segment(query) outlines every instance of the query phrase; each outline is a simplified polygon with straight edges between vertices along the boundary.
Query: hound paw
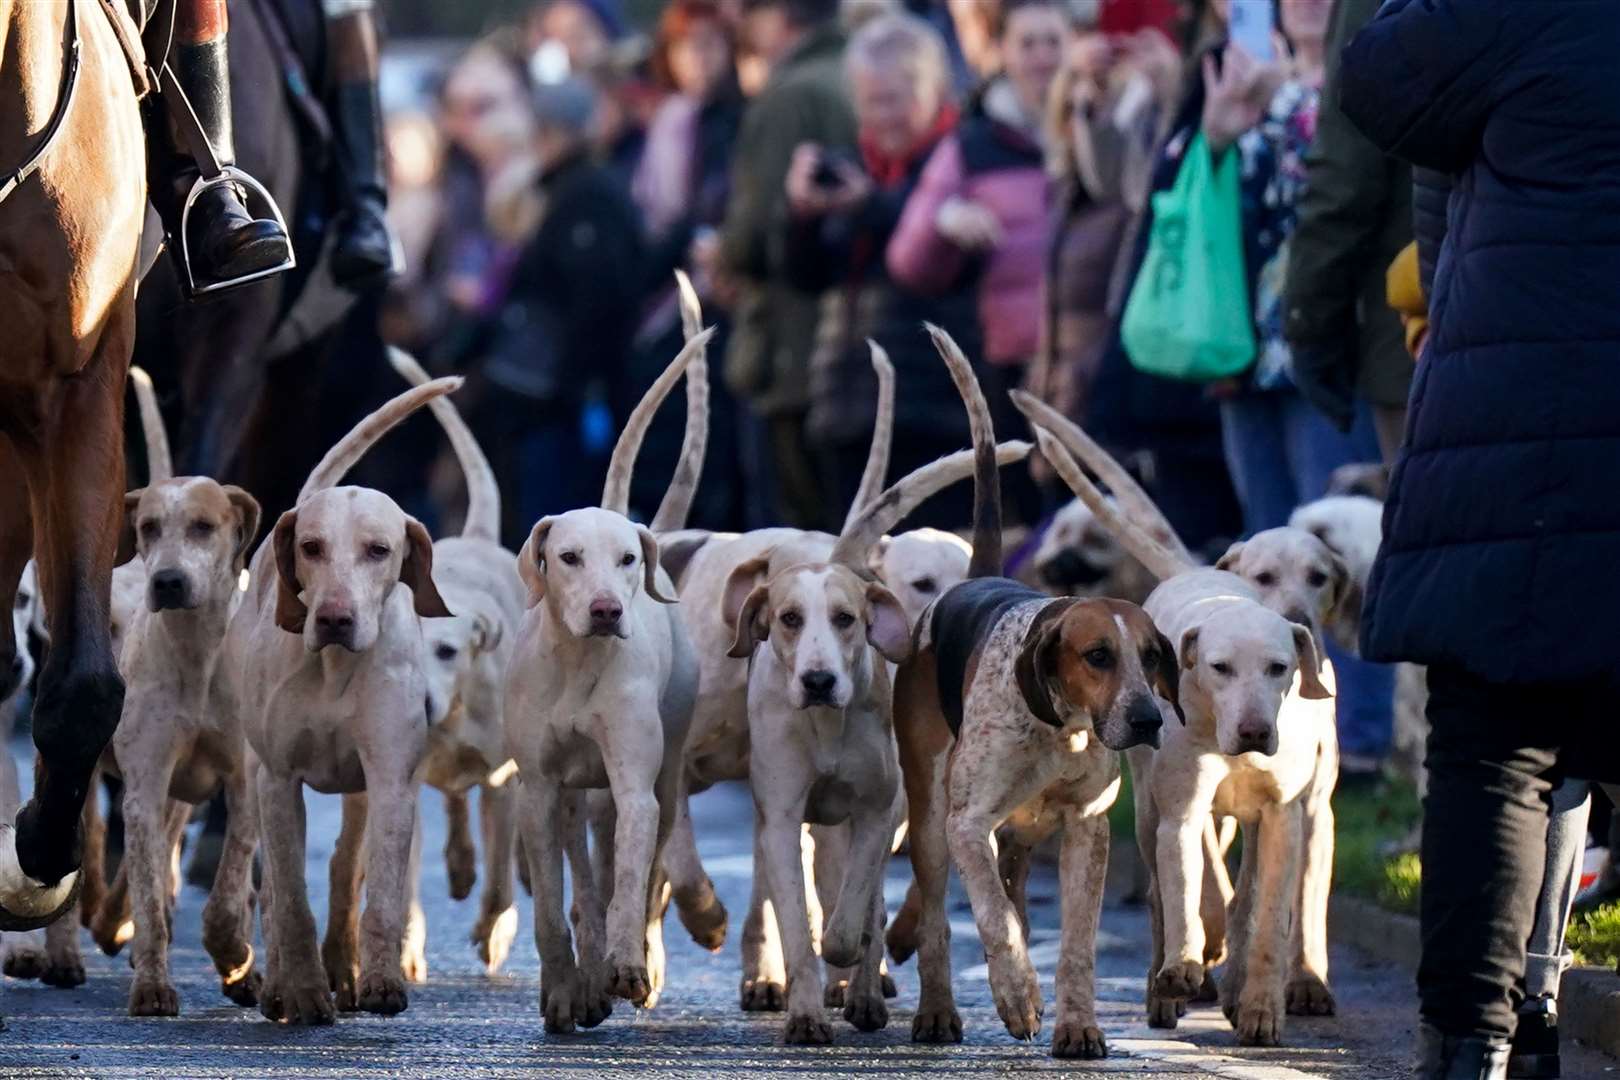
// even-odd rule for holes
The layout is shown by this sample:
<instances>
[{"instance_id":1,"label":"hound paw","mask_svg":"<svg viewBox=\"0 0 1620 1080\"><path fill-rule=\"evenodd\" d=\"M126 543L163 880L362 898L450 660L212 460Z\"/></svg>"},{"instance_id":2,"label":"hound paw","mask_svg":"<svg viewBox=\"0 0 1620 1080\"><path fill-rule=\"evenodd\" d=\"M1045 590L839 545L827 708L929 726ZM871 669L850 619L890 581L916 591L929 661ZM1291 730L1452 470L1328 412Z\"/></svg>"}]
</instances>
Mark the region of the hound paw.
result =
<instances>
[{"instance_id":1,"label":"hound paw","mask_svg":"<svg viewBox=\"0 0 1620 1080\"><path fill-rule=\"evenodd\" d=\"M486 974L493 975L498 973L505 963L516 935L518 923L518 914L515 905L497 913L484 912L475 925L471 938L485 967Z\"/></svg>"},{"instance_id":2,"label":"hound paw","mask_svg":"<svg viewBox=\"0 0 1620 1080\"><path fill-rule=\"evenodd\" d=\"M323 986L313 982L295 984L266 982L259 1007L266 1018L294 1025L311 1026L331 1025L335 1022L336 1011L331 993Z\"/></svg>"},{"instance_id":3,"label":"hound paw","mask_svg":"<svg viewBox=\"0 0 1620 1080\"><path fill-rule=\"evenodd\" d=\"M471 893L477 881L476 854L470 847L464 849L458 846L447 849L446 855L449 886L449 893L452 899L458 901L466 899Z\"/></svg>"},{"instance_id":4,"label":"hound paw","mask_svg":"<svg viewBox=\"0 0 1620 1080\"><path fill-rule=\"evenodd\" d=\"M1324 981L1314 974L1304 973L1291 980L1286 989L1286 1010L1289 1015L1310 1016L1331 1016L1336 1014L1336 1000Z\"/></svg>"},{"instance_id":5,"label":"hound paw","mask_svg":"<svg viewBox=\"0 0 1620 1080\"><path fill-rule=\"evenodd\" d=\"M360 1007L358 998L359 976L358 966L354 964L342 964L338 966L327 965L329 986L334 996L336 1009L347 1012L357 1011Z\"/></svg>"},{"instance_id":6,"label":"hound paw","mask_svg":"<svg viewBox=\"0 0 1620 1080\"><path fill-rule=\"evenodd\" d=\"M360 1010L381 1015L392 1016L403 1012L408 1006L408 995L404 978L394 973L369 974L361 980L358 993L358 1006Z\"/></svg>"},{"instance_id":7,"label":"hound paw","mask_svg":"<svg viewBox=\"0 0 1620 1080\"><path fill-rule=\"evenodd\" d=\"M575 1009L576 999L580 994L580 974L576 971L553 975L543 966L542 973L540 1003L545 1029L548 1034L566 1034L576 1031Z\"/></svg>"},{"instance_id":8,"label":"hound paw","mask_svg":"<svg viewBox=\"0 0 1620 1080\"><path fill-rule=\"evenodd\" d=\"M881 991L884 998L889 999L893 999L898 997L898 987L893 977L885 971L880 977L881 983Z\"/></svg>"},{"instance_id":9,"label":"hound paw","mask_svg":"<svg viewBox=\"0 0 1620 1080\"><path fill-rule=\"evenodd\" d=\"M843 1011L844 1019L861 1032L872 1032L886 1027L889 1021L889 1015L887 1005L881 994L863 994L851 991L847 993Z\"/></svg>"},{"instance_id":10,"label":"hound paw","mask_svg":"<svg viewBox=\"0 0 1620 1080\"><path fill-rule=\"evenodd\" d=\"M1279 1046L1281 1042L1284 1019L1286 1012L1282 1002L1258 1001L1250 1000L1239 1005L1233 1025L1240 1046Z\"/></svg>"},{"instance_id":11,"label":"hound paw","mask_svg":"<svg viewBox=\"0 0 1620 1080\"><path fill-rule=\"evenodd\" d=\"M137 977L131 988L129 1000L129 1015L134 1016L177 1016L179 1012L178 996L173 986L165 981Z\"/></svg>"},{"instance_id":12,"label":"hound paw","mask_svg":"<svg viewBox=\"0 0 1620 1080\"><path fill-rule=\"evenodd\" d=\"M1198 1004L1211 1004L1220 1001L1220 989L1212 972L1206 967L1202 984L1198 992L1191 1000Z\"/></svg>"},{"instance_id":13,"label":"hound paw","mask_svg":"<svg viewBox=\"0 0 1620 1080\"><path fill-rule=\"evenodd\" d=\"M421 984L427 980L427 963L425 955L425 941L408 941L402 950L401 967L405 979L410 983Z\"/></svg>"},{"instance_id":14,"label":"hound paw","mask_svg":"<svg viewBox=\"0 0 1620 1080\"><path fill-rule=\"evenodd\" d=\"M896 964L904 964L916 951L918 945L919 927L919 917L916 907L908 903L897 914L886 931L885 942L889 955Z\"/></svg>"},{"instance_id":15,"label":"hound paw","mask_svg":"<svg viewBox=\"0 0 1620 1080\"><path fill-rule=\"evenodd\" d=\"M963 1028L960 1016L954 1007L946 1006L942 1008L919 1008L913 1017L912 1042L934 1044L961 1043L963 1036Z\"/></svg>"},{"instance_id":16,"label":"hound paw","mask_svg":"<svg viewBox=\"0 0 1620 1080\"><path fill-rule=\"evenodd\" d=\"M608 963L609 976L608 983L609 992L615 996L629 1001L639 1007L647 1001L652 992L652 986L647 968L641 965L623 964L610 959Z\"/></svg>"},{"instance_id":17,"label":"hound paw","mask_svg":"<svg viewBox=\"0 0 1620 1080\"><path fill-rule=\"evenodd\" d=\"M1176 1029L1183 1008L1179 1002L1159 996L1150 992L1146 1002L1147 1023L1150 1028L1169 1030Z\"/></svg>"},{"instance_id":18,"label":"hound paw","mask_svg":"<svg viewBox=\"0 0 1620 1080\"><path fill-rule=\"evenodd\" d=\"M786 991L783 982L761 977L757 979L744 979L741 985L740 997L742 1010L746 1012L779 1012L785 1008Z\"/></svg>"},{"instance_id":19,"label":"hound paw","mask_svg":"<svg viewBox=\"0 0 1620 1080\"><path fill-rule=\"evenodd\" d=\"M1025 1040L1033 1038L1040 1030L1043 1007L1037 975L1026 957L1021 955L1015 959L1010 958L990 965L990 979L992 994L998 1013L1010 1035L1016 1039Z\"/></svg>"},{"instance_id":20,"label":"hound paw","mask_svg":"<svg viewBox=\"0 0 1620 1080\"><path fill-rule=\"evenodd\" d=\"M259 1004L263 985L263 976L257 971L248 971L245 975L232 981L222 979L221 991L224 996L235 1004L242 1007L252 1007Z\"/></svg>"},{"instance_id":21,"label":"hound paw","mask_svg":"<svg viewBox=\"0 0 1620 1080\"><path fill-rule=\"evenodd\" d=\"M789 1017L784 1030L783 1041L785 1045L829 1045L832 1040L832 1030L830 1025L818 1017L796 1015Z\"/></svg>"},{"instance_id":22,"label":"hound paw","mask_svg":"<svg viewBox=\"0 0 1620 1080\"><path fill-rule=\"evenodd\" d=\"M121 919L115 917L106 919L98 918L93 921L91 928L92 938L103 953L109 956L116 956L134 936L134 923L128 916Z\"/></svg>"},{"instance_id":23,"label":"hound paw","mask_svg":"<svg viewBox=\"0 0 1620 1080\"><path fill-rule=\"evenodd\" d=\"M1105 1037L1099 1028L1094 1025L1076 1021L1060 1021L1055 1028L1052 1041L1052 1057L1062 1059L1099 1060L1107 1057L1107 1047Z\"/></svg>"},{"instance_id":24,"label":"hound paw","mask_svg":"<svg viewBox=\"0 0 1620 1080\"><path fill-rule=\"evenodd\" d=\"M1167 961L1155 978L1153 990L1156 996L1177 1001L1190 1000L1201 991L1204 981L1204 967L1200 961Z\"/></svg>"},{"instance_id":25,"label":"hound paw","mask_svg":"<svg viewBox=\"0 0 1620 1080\"><path fill-rule=\"evenodd\" d=\"M606 971L599 970L591 977L581 976L574 1004L574 1018L579 1027L588 1029L598 1026L612 1014L615 999L608 987L609 977Z\"/></svg>"},{"instance_id":26,"label":"hound paw","mask_svg":"<svg viewBox=\"0 0 1620 1080\"><path fill-rule=\"evenodd\" d=\"M42 979L49 966L49 962L43 949L34 944L17 944L10 947L0 968L7 977L25 980Z\"/></svg>"},{"instance_id":27,"label":"hound paw","mask_svg":"<svg viewBox=\"0 0 1620 1080\"><path fill-rule=\"evenodd\" d=\"M39 980L45 984L56 988L65 989L75 988L84 984L87 980L86 971L81 956L71 955L49 960L45 971L38 976Z\"/></svg>"},{"instance_id":28,"label":"hound paw","mask_svg":"<svg viewBox=\"0 0 1620 1080\"><path fill-rule=\"evenodd\" d=\"M715 895L711 885L707 889L693 890L694 896L685 899L679 892L674 898L681 923L695 943L709 952L718 952L723 946L727 936L729 919L727 910Z\"/></svg>"},{"instance_id":29,"label":"hound paw","mask_svg":"<svg viewBox=\"0 0 1620 1080\"><path fill-rule=\"evenodd\" d=\"M824 988L823 1003L826 1008L837 1009L844 1007L847 988L849 984L847 980L830 981Z\"/></svg>"}]
</instances>

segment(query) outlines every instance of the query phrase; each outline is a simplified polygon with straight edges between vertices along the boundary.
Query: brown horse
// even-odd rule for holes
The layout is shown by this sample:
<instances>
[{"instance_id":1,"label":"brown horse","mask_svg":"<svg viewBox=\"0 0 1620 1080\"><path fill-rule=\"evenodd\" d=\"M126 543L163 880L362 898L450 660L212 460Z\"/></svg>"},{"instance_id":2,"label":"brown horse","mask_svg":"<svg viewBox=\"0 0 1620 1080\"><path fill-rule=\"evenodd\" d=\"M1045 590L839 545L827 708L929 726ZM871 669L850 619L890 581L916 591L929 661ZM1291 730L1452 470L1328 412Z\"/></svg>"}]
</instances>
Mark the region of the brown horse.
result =
<instances>
[{"instance_id":1,"label":"brown horse","mask_svg":"<svg viewBox=\"0 0 1620 1080\"><path fill-rule=\"evenodd\" d=\"M0 0L0 170L0 329L0 596L10 600L31 550L36 553L51 638L35 707L36 778L33 798L12 823L0 821L0 930L33 928L51 922L74 900L81 858L80 815L95 764L119 719L124 691L111 651L108 612L111 572L120 531L124 492L123 393L134 334L138 248L145 208L145 154L141 119L128 64L108 19L95 0ZM19 646L8 619L0 620L0 683L9 678ZM4 183L27 163L38 167L15 184Z\"/></svg>"}]
</instances>

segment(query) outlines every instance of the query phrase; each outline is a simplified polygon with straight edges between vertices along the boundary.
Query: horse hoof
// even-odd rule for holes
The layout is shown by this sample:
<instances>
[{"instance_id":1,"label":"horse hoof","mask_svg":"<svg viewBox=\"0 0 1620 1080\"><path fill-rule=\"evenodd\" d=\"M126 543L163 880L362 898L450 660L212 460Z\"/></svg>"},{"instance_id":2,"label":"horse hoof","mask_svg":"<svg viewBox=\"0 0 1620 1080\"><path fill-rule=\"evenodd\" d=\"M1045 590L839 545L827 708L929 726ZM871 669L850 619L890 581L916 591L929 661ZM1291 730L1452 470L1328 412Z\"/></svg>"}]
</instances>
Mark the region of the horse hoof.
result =
<instances>
[{"instance_id":1,"label":"horse hoof","mask_svg":"<svg viewBox=\"0 0 1620 1080\"><path fill-rule=\"evenodd\" d=\"M0 824L0 932L20 932L43 928L59 919L77 899L81 883L79 871L75 870L54 884L46 885L27 875L18 862L16 847L16 830L13 824Z\"/></svg>"}]
</instances>

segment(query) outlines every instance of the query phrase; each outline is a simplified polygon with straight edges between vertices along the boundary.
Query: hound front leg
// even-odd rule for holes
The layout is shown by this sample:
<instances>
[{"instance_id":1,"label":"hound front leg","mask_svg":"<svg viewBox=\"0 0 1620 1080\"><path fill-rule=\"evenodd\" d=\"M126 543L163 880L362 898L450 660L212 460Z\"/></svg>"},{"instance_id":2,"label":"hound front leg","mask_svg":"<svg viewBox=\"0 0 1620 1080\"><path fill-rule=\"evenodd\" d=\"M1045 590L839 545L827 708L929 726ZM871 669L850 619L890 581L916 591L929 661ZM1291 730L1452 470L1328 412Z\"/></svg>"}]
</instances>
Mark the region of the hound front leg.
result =
<instances>
[{"instance_id":1,"label":"hound front leg","mask_svg":"<svg viewBox=\"0 0 1620 1080\"><path fill-rule=\"evenodd\" d=\"M470 893L476 881L476 852L470 831L468 796L465 791L443 793L447 823L447 833L444 851L451 899L464 900Z\"/></svg>"},{"instance_id":2,"label":"hound front leg","mask_svg":"<svg viewBox=\"0 0 1620 1080\"><path fill-rule=\"evenodd\" d=\"M752 885L749 909L744 923L741 943L742 977L740 988L740 1006L745 1011L781 1011L786 1005L786 976L777 912L770 895L771 886L767 869L763 831L756 817L753 828Z\"/></svg>"},{"instance_id":3,"label":"hound front leg","mask_svg":"<svg viewBox=\"0 0 1620 1080\"><path fill-rule=\"evenodd\" d=\"M1337 1004L1328 984L1327 912L1331 889L1335 838L1330 786L1326 791L1312 793L1303 809L1303 863L1301 879L1301 897L1294 929L1293 967L1287 989L1288 1012L1293 1015L1334 1015Z\"/></svg>"},{"instance_id":4,"label":"hound front leg","mask_svg":"<svg viewBox=\"0 0 1620 1080\"><path fill-rule=\"evenodd\" d=\"M1157 897L1163 921L1163 963L1153 980L1153 996L1180 1003L1195 997L1203 988L1205 941L1200 913L1204 875L1203 842L1217 778L1196 775L1185 798L1162 807L1156 838L1156 877Z\"/></svg>"},{"instance_id":5,"label":"hound front leg","mask_svg":"<svg viewBox=\"0 0 1620 1080\"><path fill-rule=\"evenodd\" d=\"M1254 906L1252 938L1247 942L1246 975L1238 1001L1234 1025L1240 1045L1279 1046L1286 1013L1285 983L1290 961L1290 923L1299 894L1299 872L1302 831L1301 808L1297 803L1267 807L1261 812L1257 893Z\"/></svg>"},{"instance_id":6,"label":"hound front leg","mask_svg":"<svg viewBox=\"0 0 1620 1080\"><path fill-rule=\"evenodd\" d=\"M365 832L368 815L368 798L365 792L343 795L340 831L329 864L329 909L326 933L322 946L322 960L339 1009L343 1011L357 1011L360 973L359 927Z\"/></svg>"},{"instance_id":7,"label":"hound front leg","mask_svg":"<svg viewBox=\"0 0 1620 1080\"><path fill-rule=\"evenodd\" d=\"M1083 816L1075 814L1065 824L1060 860L1061 896L1061 954L1056 978L1057 1018L1052 1044L1054 1058L1100 1059L1107 1056L1106 1041L1097 1023L1095 1003L1096 939L1107 872L1109 841L1107 818L1101 815Z\"/></svg>"},{"instance_id":8,"label":"hound front leg","mask_svg":"<svg viewBox=\"0 0 1620 1080\"><path fill-rule=\"evenodd\" d=\"M660 805L652 790L656 773L641 767L642 763L622 753L611 753L606 762L616 813L614 836L613 893L607 909L607 964L610 992L639 1006L645 1003L652 989L647 966L646 945L648 890L657 850Z\"/></svg>"},{"instance_id":9,"label":"hound front leg","mask_svg":"<svg viewBox=\"0 0 1620 1080\"><path fill-rule=\"evenodd\" d=\"M360 927L361 980L358 997L360 1010L394 1016L409 1005L401 959L408 900L408 876L416 814L416 785L405 780L368 775L369 802L365 838L366 869L365 874L366 904Z\"/></svg>"},{"instance_id":10,"label":"hound front leg","mask_svg":"<svg viewBox=\"0 0 1620 1080\"><path fill-rule=\"evenodd\" d=\"M257 791L260 814L260 839L267 863L269 890L267 915L273 926L268 936L272 962L259 1004L266 1018L297 1024L332 1024L335 1018L335 1010L316 940L316 924L309 906L304 868L306 816L300 779L276 777L262 763L257 770Z\"/></svg>"},{"instance_id":11,"label":"hound front leg","mask_svg":"<svg viewBox=\"0 0 1620 1080\"><path fill-rule=\"evenodd\" d=\"M586 839L587 820L599 812L601 807L589 807L588 793L577 790L563 791L559 834L569 865L573 889L573 918L576 931L575 949L582 993L573 1018L582 1027L593 1028L612 1014L613 1005L605 964L605 907L601 897L596 870Z\"/></svg>"},{"instance_id":12,"label":"hound front leg","mask_svg":"<svg viewBox=\"0 0 1620 1080\"><path fill-rule=\"evenodd\" d=\"M226 829L220 861L203 912L204 944L221 977L221 992L237 1005L249 1007L257 1004L263 977L254 970L253 930L252 863L258 837L257 809L245 766L239 765L225 780L225 795L227 807Z\"/></svg>"},{"instance_id":13,"label":"hound front leg","mask_svg":"<svg viewBox=\"0 0 1620 1080\"><path fill-rule=\"evenodd\" d=\"M669 877L679 918L694 942L711 952L717 952L724 944L728 926L728 913L715 892L712 881L704 869L697 851L689 806L689 795L683 786L677 805L677 816L663 855L663 864Z\"/></svg>"},{"instance_id":14,"label":"hound front leg","mask_svg":"<svg viewBox=\"0 0 1620 1080\"><path fill-rule=\"evenodd\" d=\"M160 745L126 749L123 768L125 787L124 809L127 841L126 870L135 924L132 961L136 972L129 996L129 1013L134 1016L175 1016L179 1010L178 997L168 975L170 932L168 913L169 853L165 823L168 787L177 751L165 741Z\"/></svg>"},{"instance_id":15,"label":"hound front leg","mask_svg":"<svg viewBox=\"0 0 1620 1080\"><path fill-rule=\"evenodd\" d=\"M806 892L804 854L801 847L803 803L796 807L777 807L758 810L769 888L781 936L788 975L787 1009L789 1014L783 1037L786 1044L824 1045L831 1042L831 1027L822 1019L823 991L821 968L813 942Z\"/></svg>"},{"instance_id":16,"label":"hound front leg","mask_svg":"<svg viewBox=\"0 0 1620 1080\"><path fill-rule=\"evenodd\" d=\"M412 833L406 879L407 885L407 915L401 950L401 967L407 982L423 983L427 976L427 963L425 953L426 926L425 915L420 902L420 876L422 853L422 822L418 814Z\"/></svg>"},{"instance_id":17,"label":"hound front leg","mask_svg":"<svg viewBox=\"0 0 1620 1080\"><path fill-rule=\"evenodd\" d=\"M998 818L975 808L952 809L947 822L947 836L950 852L969 896L988 964L992 994L999 1015L1011 1036L1020 1039L1031 1039L1040 1030L1043 1008L1038 978L1028 956L1019 915L1002 886L992 836Z\"/></svg>"},{"instance_id":18,"label":"hound front leg","mask_svg":"<svg viewBox=\"0 0 1620 1080\"><path fill-rule=\"evenodd\" d=\"M576 1017L584 1013L583 989L575 960L569 927L563 909L562 850L556 831L562 809L561 789L550 777L526 772L519 774L518 797L524 832L522 847L528 863L533 895L534 936L542 966L540 1004L547 1033L565 1033L575 1031Z\"/></svg>"},{"instance_id":19,"label":"hound front leg","mask_svg":"<svg viewBox=\"0 0 1620 1080\"><path fill-rule=\"evenodd\" d=\"M889 1017L881 986L882 944L873 931L874 903L879 905L875 919L881 928L881 881L893 835L891 816L886 805L854 816L848 826L850 833L838 897L823 937L822 952L828 963L853 968L845 995L844 1018L860 1031L873 1031L886 1027Z\"/></svg>"},{"instance_id":20,"label":"hound front leg","mask_svg":"<svg viewBox=\"0 0 1620 1080\"><path fill-rule=\"evenodd\" d=\"M487 974L496 975L504 964L515 936L518 920L513 887L513 869L516 830L515 781L508 779L500 785L485 784L481 790L478 810L484 846L484 883L479 917L471 934Z\"/></svg>"}]
</instances>

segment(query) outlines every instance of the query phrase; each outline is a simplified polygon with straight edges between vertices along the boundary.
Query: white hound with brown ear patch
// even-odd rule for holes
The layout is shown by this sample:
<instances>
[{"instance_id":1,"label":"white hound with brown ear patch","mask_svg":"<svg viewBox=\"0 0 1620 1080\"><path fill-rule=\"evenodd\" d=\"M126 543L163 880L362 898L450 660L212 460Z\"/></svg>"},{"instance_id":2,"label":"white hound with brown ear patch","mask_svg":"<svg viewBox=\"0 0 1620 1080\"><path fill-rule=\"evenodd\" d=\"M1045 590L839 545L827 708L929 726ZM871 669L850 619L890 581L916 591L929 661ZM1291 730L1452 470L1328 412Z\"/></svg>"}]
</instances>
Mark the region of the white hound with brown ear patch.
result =
<instances>
[{"instance_id":1,"label":"white hound with brown ear patch","mask_svg":"<svg viewBox=\"0 0 1620 1080\"><path fill-rule=\"evenodd\" d=\"M361 421L322 460L251 562L251 582L227 634L224 664L255 764L264 867L266 975L259 1006L267 1018L297 1024L330 1024L338 1007L394 1015L409 1002L401 964L419 766L426 752L431 709L422 619L451 615L433 582L433 545L425 528L380 491L335 485L374 442L418 408L460 386L461 379L442 379L398 396ZM304 786L343 795L343 823L331 863L331 902L325 944L318 947L305 881ZM358 908L362 876L366 900L363 916Z\"/></svg>"},{"instance_id":2,"label":"white hound with brown ear patch","mask_svg":"<svg viewBox=\"0 0 1620 1080\"><path fill-rule=\"evenodd\" d=\"M434 399L429 406L447 436L465 475L468 493L467 515L460 534L434 542L434 580L454 616L424 621L431 713L427 753L419 771L421 779L444 794L450 827L446 851L452 897L459 900L468 896L476 876L474 848L469 829L468 792L477 787L484 854L484 886L471 938L488 973L498 973L509 952L518 924L512 877L516 836L514 765L507 753L504 714L505 681L515 638L525 610L525 588L518 573L516 556L499 545L500 496L493 472L475 437L448 398ZM418 897L420 836L413 846L410 918L406 936L405 971L414 982L426 977L425 923ZM407 353L390 348L390 363L407 381L419 386L429 383L429 375Z\"/></svg>"},{"instance_id":3,"label":"white hound with brown ear patch","mask_svg":"<svg viewBox=\"0 0 1620 1080\"><path fill-rule=\"evenodd\" d=\"M1227 1015L1244 1045L1277 1045L1284 1029L1294 936L1293 921L1300 901L1306 808L1316 779L1322 739L1333 737L1332 691L1319 677L1318 655L1311 629L1266 608L1253 585L1233 573L1195 567L1163 547L1102 496L1073 458L1076 427L1054 410L1025 394L1015 392L1014 401L1037 427L1043 452L1064 481L1162 582L1143 606L1176 648L1181 668L1180 701L1187 724L1167 726L1163 745L1155 754L1138 749L1128 753L1136 789L1138 843L1152 874L1150 893L1155 948L1146 991L1150 1025L1175 1027L1179 1004L1203 990L1206 953L1200 906L1205 875L1204 842L1211 812L1237 818L1246 832L1244 867L1229 924L1231 951L1222 996Z\"/></svg>"},{"instance_id":4,"label":"white hound with brown ear patch","mask_svg":"<svg viewBox=\"0 0 1620 1080\"><path fill-rule=\"evenodd\" d=\"M711 334L694 336L639 402L615 448L601 506L547 517L536 523L518 558L531 605L520 630L507 685L508 751L519 767L520 826L534 894L536 944L542 962L541 1007L549 1033L594 1026L609 1016L615 995L641 1006L657 991L661 954L649 955L649 939L662 934L654 913L654 871L676 813L685 741L697 684L697 662L673 604L674 585L660 566L654 533L625 517L634 458L652 415ZM609 880L596 883L584 840L585 793L605 787L612 793L613 833ZM563 905L562 857L567 848L580 923L577 958Z\"/></svg>"}]
</instances>

